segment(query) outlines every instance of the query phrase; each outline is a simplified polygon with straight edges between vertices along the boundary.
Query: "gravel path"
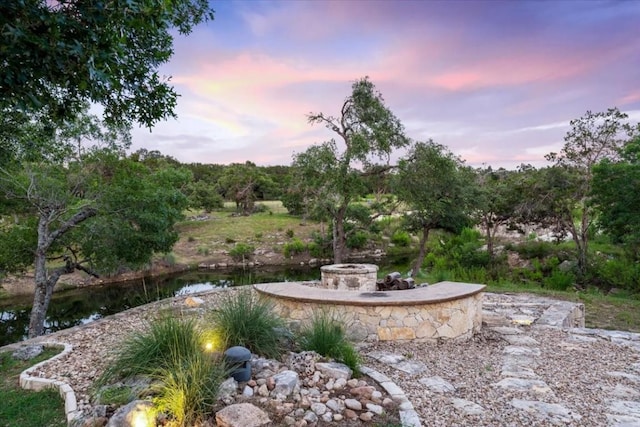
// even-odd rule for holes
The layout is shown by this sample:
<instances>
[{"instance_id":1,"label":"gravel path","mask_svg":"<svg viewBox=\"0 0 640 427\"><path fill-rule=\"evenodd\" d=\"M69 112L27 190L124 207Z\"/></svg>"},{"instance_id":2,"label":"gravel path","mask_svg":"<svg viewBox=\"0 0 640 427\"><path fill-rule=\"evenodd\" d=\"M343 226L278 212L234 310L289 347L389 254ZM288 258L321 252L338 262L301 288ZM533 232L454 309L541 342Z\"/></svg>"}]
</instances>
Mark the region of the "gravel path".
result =
<instances>
[{"instance_id":1,"label":"gravel path","mask_svg":"<svg viewBox=\"0 0 640 427\"><path fill-rule=\"evenodd\" d=\"M620 332L538 326L525 326L507 322L502 326L486 327L471 340L464 342L444 342L436 344L385 342L365 344L360 349L366 365L389 377L405 392L425 426L538 426L559 425L582 426L640 426L640 335ZM125 336L156 316L172 313L187 312L201 315L202 309L188 309L185 304L185 296L136 308L84 326L62 331L37 340L67 342L75 348L69 355L45 365L36 375L64 381L71 385L77 395L79 410L89 410L89 388L102 371L114 346ZM220 290L199 295L208 307L215 305L222 295ZM486 294L485 299L488 306L501 300L499 295ZM529 305L529 310L535 319L541 313Z\"/></svg>"}]
</instances>

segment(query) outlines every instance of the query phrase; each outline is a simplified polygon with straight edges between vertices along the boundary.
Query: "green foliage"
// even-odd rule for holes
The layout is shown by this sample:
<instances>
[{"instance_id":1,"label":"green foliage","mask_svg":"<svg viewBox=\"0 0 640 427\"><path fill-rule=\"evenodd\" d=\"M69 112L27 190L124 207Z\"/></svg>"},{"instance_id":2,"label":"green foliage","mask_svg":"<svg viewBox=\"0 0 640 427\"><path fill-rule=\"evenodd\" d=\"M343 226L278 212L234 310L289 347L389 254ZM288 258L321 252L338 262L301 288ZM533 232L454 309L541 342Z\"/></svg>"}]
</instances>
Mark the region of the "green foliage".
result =
<instances>
[{"instance_id":1,"label":"green foliage","mask_svg":"<svg viewBox=\"0 0 640 427\"><path fill-rule=\"evenodd\" d=\"M394 193L408 208L408 212L405 216L405 225L408 230L421 234L420 251L412 269L413 275L417 274L422 264L429 233L436 228L454 232L458 232L470 223L476 191L472 171L465 167L460 159L455 156L445 147L432 141L415 143L405 158L399 162L398 173L393 176L391 183Z\"/></svg>"},{"instance_id":2,"label":"green foliage","mask_svg":"<svg viewBox=\"0 0 640 427\"><path fill-rule=\"evenodd\" d=\"M282 335L284 328L284 321L274 314L272 303L265 299L257 297L251 291L242 290L226 294L216 309L211 312L211 320L215 331L224 343L225 347L244 346L254 353L266 357L275 357L279 356L283 347Z\"/></svg>"},{"instance_id":3,"label":"green foliage","mask_svg":"<svg viewBox=\"0 0 640 427\"><path fill-rule=\"evenodd\" d=\"M158 381L151 387L156 395L153 400L158 411L170 415L175 426L186 427L200 424L210 415L212 407L216 401L220 385L228 375L227 371L221 357L200 351L192 353L187 359L177 355L171 355L172 359L169 364L158 369L152 377Z\"/></svg>"},{"instance_id":4,"label":"green foliage","mask_svg":"<svg viewBox=\"0 0 640 427\"><path fill-rule=\"evenodd\" d=\"M291 239L292 238L293 238L295 234L293 230L291 229L287 229L286 233L285 233L287 237Z\"/></svg>"},{"instance_id":5,"label":"green foliage","mask_svg":"<svg viewBox=\"0 0 640 427\"><path fill-rule=\"evenodd\" d=\"M576 278L574 274L570 272L566 272L554 269L549 276L543 279L543 286L549 289L561 291L566 291L573 287L576 281Z\"/></svg>"},{"instance_id":6,"label":"green foliage","mask_svg":"<svg viewBox=\"0 0 640 427\"><path fill-rule=\"evenodd\" d=\"M221 209L224 205L224 200L214 185L208 184L203 181L195 181L189 183L186 190L189 200L189 207L196 209L202 209L206 212L210 212L216 209Z\"/></svg>"},{"instance_id":7,"label":"green foliage","mask_svg":"<svg viewBox=\"0 0 640 427\"><path fill-rule=\"evenodd\" d=\"M347 221L347 210L368 193L372 176L382 177L388 170L386 163L393 150L407 146L409 141L400 122L386 106L382 97L367 77L352 83L352 93L342 105L340 117L318 113L310 114L308 118L310 123L323 125L340 136L345 150L340 149L336 141L332 140L311 147L304 152L295 155L292 170L295 185L296 203L305 205L305 212L323 211L335 227L335 232L332 236L334 251L334 262L340 263L346 254L347 233L345 229Z\"/></svg>"},{"instance_id":8,"label":"green foliage","mask_svg":"<svg viewBox=\"0 0 640 427\"><path fill-rule=\"evenodd\" d=\"M640 180L640 136L626 145L621 159L616 162L604 161L594 167L594 171L592 191L592 202L598 212L598 221L604 231L610 235L616 243L622 243L632 259L640 259L640 209L640 196L638 190L638 184Z\"/></svg>"},{"instance_id":9,"label":"green foliage","mask_svg":"<svg viewBox=\"0 0 640 427\"><path fill-rule=\"evenodd\" d=\"M284 256L288 258L293 256L297 254L302 254L308 250L308 245L298 239L295 239L290 242L285 243L283 250Z\"/></svg>"},{"instance_id":10,"label":"green foliage","mask_svg":"<svg viewBox=\"0 0 640 427\"><path fill-rule=\"evenodd\" d=\"M592 261L589 266L587 280L601 289L606 290L614 288L640 293L640 264L631 260L622 257L618 258L611 258L601 255L593 257Z\"/></svg>"},{"instance_id":11,"label":"green foliage","mask_svg":"<svg viewBox=\"0 0 640 427\"><path fill-rule=\"evenodd\" d=\"M326 311L314 312L310 323L303 326L298 336L298 343L302 350L307 351L314 351L326 357L334 358L350 367L354 373L359 372L360 357L346 337L345 328L344 324L332 312Z\"/></svg>"},{"instance_id":12,"label":"green foliage","mask_svg":"<svg viewBox=\"0 0 640 427\"><path fill-rule=\"evenodd\" d=\"M197 253L200 255L204 256L208 256L210 252L209 248L206 246L199 246L197 249Z\"/></svg>"},{"instance_id":13,"label":"green foliage","mask_svg":"<svg viewBox=\"0 0 640 427\"><path fill-rule=\"evenodd\" d=\"M144 330L135 332L124 341L118 348L114 358L97 383L102 384L108 384L120 379L130 378L138 375L147 376L155 375L158 369L171 369L177 360L189 360L194 355L202 352L202 339L193 320L186 320L167 317L149 324Z\"/></svg>"},{"instance_id":14,"label":"green foliage","mask_svg":"<svg viewBox=\"0 0 640 427\"><path fill-rule=\"evenodd\" d=\"M158 2L142 0L128 3L127 7L98 7L92 2L72 1L61 5L38 1L16 2L0 2L0 26L3 30L0 46L3 59L3 74L0 80L0 111L24 112L38 120L55 123L74 117L84 102L90 101L103 107L105 116L112 122L136 121L148 127L161 120L174 116L177 95L166 79L160 77L158 70L161 65L168 62L173 52L172 44L175 30L182 34L189 34L195 25L213 19L213 11L206 0L191 0L180 2Z\"/></svg>"},{"instance_id":15,"label":"green foliage","mask_svg":"<svg viewBox=\"0 0 640 427\"><path fill-rule=\"evenodd\" d=\"M242 261L250 259L253 255L256 248L252 245L244 243L236 243L234 247L229 251L229 255L236 261Z\"/></svg>"},{"instance_id":16,"label":"green foliage","mask_svg":"<svg viewBox=\"0 0 640 427\"><path fill-rule=\"evenodd\" d=\"M362 231L356 231L356 232L348 235L346 243L346 246L351 249L359 249L364 248L369 240L369 236L366 232Z\"/></svg>"},{"instance_id":17,"label":"green foliage","mask_svg":"<svg viewBox=\"0 0 640 427\"><path fill-rule=\"evenodd\" d=\"M532 240L530 240L517 244L510 244L505 247L508 249L517 252L522 259L537 259L539 260L549 256L555 252L553 244L548 242Z\"/></svg>"},{"instance_id":18,"label":"green foliage","mask_svg":"<svg viewBox=\"0 0 640 427\"><path fill-rule=\"evenodd\" d=\"M34 359L27 361L21 361L13 358L10 351L0 352L0 403L0 419L3 427L63 427L67 426L64 410L64 402L56 389L47 389L37 392L20 388L19 383L19 376L21 372L29 367L52 357L60 352L60 348L45 348L44 352Z\"/></svg>"},{"instance_id":19,"label":"green foliage","mask_svg":"<svg viewBox=\"0 0 640 427\"><path fill-rule=\"evenodd\" d=\"M393 233L393 234L391 238L391 243L398 246L403 247L408 247L411 243L411 236L407 231L403 230L398 230Z\"/></svg>"},{"instance_id":20,"label":"green foliage","mask_svg":"<svg viewBox=\"0 0 640 427\"><path fill-rule=\"evenodd\" d=\"M119 407L127 404L136 398L135 394L132 388L128 386L108 386L100 389L99 393L96 397L96 403L103 405L113 405Z\"/></svg>"}]
</instances>

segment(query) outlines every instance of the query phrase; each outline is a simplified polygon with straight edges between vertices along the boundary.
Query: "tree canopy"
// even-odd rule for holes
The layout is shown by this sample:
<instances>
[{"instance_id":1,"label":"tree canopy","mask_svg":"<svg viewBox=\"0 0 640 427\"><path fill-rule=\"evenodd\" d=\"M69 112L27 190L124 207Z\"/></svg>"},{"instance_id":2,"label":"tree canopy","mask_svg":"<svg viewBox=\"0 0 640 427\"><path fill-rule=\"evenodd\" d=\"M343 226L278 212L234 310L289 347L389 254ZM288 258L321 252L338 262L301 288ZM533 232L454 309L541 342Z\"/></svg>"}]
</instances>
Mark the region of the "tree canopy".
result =
<instances>
[{"instance_id":1,"label":"tree canopy","mask_svg":"<svg viewBox=\"0 0 640 427\"><path fill-rule=\"evenodd\" d=\"M340 145L334 139L312 146L304 152L294 155L293 168L299 193L304 195L305 202L320 208L328 215L332 222L334 263L341 263L346 253L347 232L345 226L349 203L366 194L368 181L367 176L373 173L380 174L387 172L391 169L389 165L392 151L409 145L409 139L405 136L403 127L400 121L385 104L382 96L369 79L365 77L352 83L352 93L346 99L341 107L339 116L327 115L323 113L310 113L308 119L311 124L322 124L339 136Z\"/></svg>"},{"instance_id":2,"label":"tree canopy","mask_svg":"<svg viewBox=\"0 0 640 427\"><path fill-rule=\"evenodd\" d=\"M57 123L72 118L83 109L84 103L89 102L104 106L104 117L110 122L131 120L149 127L160 120L173 116L177 95L169 83L169 78L159 75L159 66L168 61L172 54L173 35L171 30L175 28L181 34L189 34L195 25L214 18L207 0L160 1L150 0L117 0L106 2L71 0L50 1L42 0L0 1L0 62L2 70L0 77L0 110L13 113L15 120L24 121L18 114L25 114L28 119Z\"/></svg>"}]
</instances>

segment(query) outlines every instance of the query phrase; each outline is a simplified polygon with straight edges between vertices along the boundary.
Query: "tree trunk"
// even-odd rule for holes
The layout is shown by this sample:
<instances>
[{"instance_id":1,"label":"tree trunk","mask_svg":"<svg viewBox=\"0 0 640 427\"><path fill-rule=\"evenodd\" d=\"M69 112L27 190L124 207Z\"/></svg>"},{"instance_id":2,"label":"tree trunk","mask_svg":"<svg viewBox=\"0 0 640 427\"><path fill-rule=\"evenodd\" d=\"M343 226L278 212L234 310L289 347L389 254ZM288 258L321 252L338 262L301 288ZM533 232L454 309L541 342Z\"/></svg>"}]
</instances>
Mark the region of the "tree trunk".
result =
<instances>
[{"instance_id":1,"label":"tree trunk","mask_svg":"<svg viewBox=\"0 0 640 427\"><path fill-rule=\"evenodd\" d=\"M346 239L344 227L344 219L346 211L346 207L338 210L334 219L333 236L333 244L334 260L334 264L338 264L342 263L345 255Z\"/></svg>"},{"instance_id":2,"label":"tree trunk","mask_svg":"<svg viewBox=\"0 0 640 427\"><path fill-rule=\"evenodd\" d=\"M419 272L423 262L426 255L426 245L430 231L430 227L424 227L422 231L423 231L422 236L419 243L419 251L418 256L413 266L411 273L411 277L415 278Z\"/></svg>"},{"instance_id":3,"label":"tree trunk","mask_svg":"<svg viewBox=\"0 0 640 427\"><path fill-rule=\"evenodd\" d=\"M30 317L28 337L31 338L44 334L44 323L48 306L51 298L51 294L53 290L53 286L49 289L47 278L46 255L49 246L48 241L49 240L48 219L43 215L39 218L38 229L38 240L35 257L35 291L34 295L33 306Z\"/></svg>"},{"instance_id":4,"label":"tree trunk","mask_svg":"<svg viewBox=\"0 0 640 427\"><path fill-rule=\"evenodd\" d=\"M491 222L487 220L486 227L487 248L487 252L488 252L490 256L490 260L494 258L494 239L495 233L492 233L493 227Z\"/></svg>"}]
</instances>

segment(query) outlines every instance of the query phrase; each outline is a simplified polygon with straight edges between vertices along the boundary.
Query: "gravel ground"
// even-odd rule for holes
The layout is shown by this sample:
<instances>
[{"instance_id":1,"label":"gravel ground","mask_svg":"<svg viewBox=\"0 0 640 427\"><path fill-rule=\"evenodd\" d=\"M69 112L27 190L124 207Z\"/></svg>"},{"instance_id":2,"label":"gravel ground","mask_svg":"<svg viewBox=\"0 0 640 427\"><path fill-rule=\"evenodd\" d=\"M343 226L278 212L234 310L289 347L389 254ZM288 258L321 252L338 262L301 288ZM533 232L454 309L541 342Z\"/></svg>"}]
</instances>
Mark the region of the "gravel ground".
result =
<instances>
[{"instance_id":1,"label":"gravel ground","mask_svg":"<svg viewBox=\"0 0 640 427\"><path fill-rule=\"evenodd\" d=\"M533 326L518 326L507 332L487 327L468 342L449 341L436 344L385 342L366 344L361 349L366 365L388 376L406 393L425 426L539 426L556 425L589 426L640 425L640 393L634 387L640 388L640 354L630 342L599 336L578 335L573 330ZM179 297L169 301L163 301L136 308L84 326L62 331L39 339L69 343L75 348L69 355L45 365L36 375L66 381L75 391L80 409L90 410L89 391L94 380L101 374L115 345L127 335L158 315L183 311L199 314L202 310L186 308L184 301L187 297ZM396 365L380 361L380 354L393 355L420 368L411 373L400 371ZM537 381L532 388L504 387L496 384L505 379L516 378ZM211 292L197 296L205 300L205 306L210 307L220 300L223 292ZM479 413L455 408L454 402L465 402L457 399L462 399L479 405ZM429 379L439 377L452 387L445 391L432 387ZM534 406L529 410L521 408L522 402L538 402L550 404L551 411ZM509 362L523 368L516 374L507 374ZM627 412L611 409L617 403L626 401ZM626 419L629 423L619 423L617 419Z\"/></svg>"}]
</instances>

